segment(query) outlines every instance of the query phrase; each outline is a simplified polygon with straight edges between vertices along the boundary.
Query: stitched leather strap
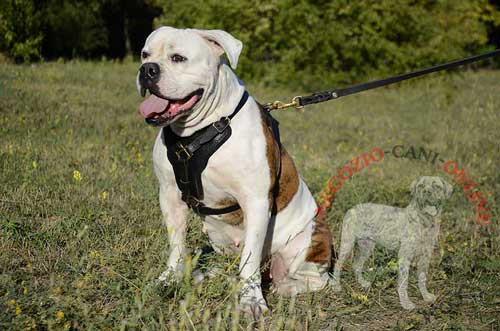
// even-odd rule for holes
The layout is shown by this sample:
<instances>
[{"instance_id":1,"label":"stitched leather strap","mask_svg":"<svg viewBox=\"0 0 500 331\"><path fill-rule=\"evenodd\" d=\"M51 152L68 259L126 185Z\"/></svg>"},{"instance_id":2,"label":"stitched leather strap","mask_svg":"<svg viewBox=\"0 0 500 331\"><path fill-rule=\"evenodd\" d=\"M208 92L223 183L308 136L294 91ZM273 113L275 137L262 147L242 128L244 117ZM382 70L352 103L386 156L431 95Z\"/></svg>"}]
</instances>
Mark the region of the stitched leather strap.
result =
<instances>
[{"instance_id":1,"label":"stitched leather strap","mask_svg":"<svg viewBox=\"0 0 500 331\"><path fill-rule=\"evenodd\" d=\"M216 208L218 209L207 207L203 205L196 207L192 207L193 211L199 215L219 215L233 212L240 209L241 207L237 204L222 208Z\"/></svg>"},{"instance_id":2,"label":"stitched leather strap","mask_svg":"<svg viewBox=\"0 0 500 331\"><path fill-rule=\"evenodd\" d=\"M232 114L219 120L187 137L182 137L178 136L168 127L163 128L163 134L164 142L167 148L167 156L173 167L177 185L182 194L182 198L191 209L200 215L218 215L233 212L241 207L237 204L219 209L207 207L202 203L204 193L201 179L201 175L205 168L209 159L231 135L230 120L239 112L246 102L249 96L246 90L237 106Z\"/></svg>"},{"instance_id":3,"label":"stitched leather strap","mask_svg":"<svg viewBox=\"0 0 500 331\"><path fill-rule=\"evenodd\" d=\"M319 103L368 90L369 90L399 82L438 71L447 70L482 60L500 55L500 48L486 53L438 65L408 73L398 75L382 79L359 84L340 89L335 89L323 92L315 93L311 95L297 97L299 106L304 106L312 104Z\"/></svg>"}]
</instances>

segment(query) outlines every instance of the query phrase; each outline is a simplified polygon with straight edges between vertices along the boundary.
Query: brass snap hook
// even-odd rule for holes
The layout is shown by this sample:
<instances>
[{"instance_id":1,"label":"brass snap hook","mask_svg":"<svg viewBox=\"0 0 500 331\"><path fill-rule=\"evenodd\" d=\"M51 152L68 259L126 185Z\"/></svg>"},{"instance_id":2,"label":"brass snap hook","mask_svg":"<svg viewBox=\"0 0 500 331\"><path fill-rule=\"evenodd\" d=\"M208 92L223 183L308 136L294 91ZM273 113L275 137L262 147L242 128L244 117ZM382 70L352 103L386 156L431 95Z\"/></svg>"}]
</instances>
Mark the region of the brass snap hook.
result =
<instances>
[{"instance_id":1,"label":"brass snap hook","mask_svg":"<svg viewBox=\"0 0 500 331\"><path fill-rule=\"evenodd\" d=\"M289 103L285 103L281 101L278 100L270 103L268 103L264 106L269 110L280 110L289 108L293 107L297 109L303 111L305 107L300 104L300 100L301 96L295 96Z\"/></svg>"}]
</instances>

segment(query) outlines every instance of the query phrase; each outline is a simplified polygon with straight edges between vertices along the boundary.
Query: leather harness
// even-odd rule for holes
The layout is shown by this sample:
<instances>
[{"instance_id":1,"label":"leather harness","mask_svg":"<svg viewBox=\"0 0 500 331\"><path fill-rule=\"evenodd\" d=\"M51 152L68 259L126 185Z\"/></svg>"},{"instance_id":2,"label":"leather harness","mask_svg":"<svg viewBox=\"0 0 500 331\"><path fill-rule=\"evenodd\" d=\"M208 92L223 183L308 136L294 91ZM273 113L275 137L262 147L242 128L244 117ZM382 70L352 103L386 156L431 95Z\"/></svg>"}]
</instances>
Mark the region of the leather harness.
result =
<instances>
[{"instance_id":1,"label":"leather harness","mask_svg":"<svg viewBox=\"0 0 500 331\"><path fill-rule=\"evenodd\" d=\"M204 194L201 176L208 163L209 158L228 140L232 133L230 123L232 118L239 112L246 102L249 96L247 91L245 91L233 113L192 134L191 136L183 137L177 135L171 130L170 126L164 127L162 131L164 142L167 148L167 157L173 168L177 185L182 194L182 200L196 213L201 216L208 215L219 215L233 212L241 208L236 204L222 208L211 208L206 206L201 202L204 198ZM281 146L280 142L278 126L278 121L271 117L268 111L263 110L266 120L266 122L279 146Z\"/></svg>"}]
</instances>

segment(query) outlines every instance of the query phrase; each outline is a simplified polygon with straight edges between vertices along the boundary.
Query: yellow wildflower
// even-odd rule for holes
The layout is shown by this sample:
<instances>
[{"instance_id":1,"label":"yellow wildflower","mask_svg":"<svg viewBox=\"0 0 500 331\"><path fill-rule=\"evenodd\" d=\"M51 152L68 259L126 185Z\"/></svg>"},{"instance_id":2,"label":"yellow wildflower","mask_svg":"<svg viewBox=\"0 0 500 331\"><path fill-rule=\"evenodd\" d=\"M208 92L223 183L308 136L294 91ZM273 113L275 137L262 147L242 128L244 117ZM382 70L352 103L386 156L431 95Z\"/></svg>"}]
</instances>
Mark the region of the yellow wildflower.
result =
<instances>
[{"instance_id":1,"label":"yellow wildflower","mask_svg":"<svg viewBox=\"0 0 500 331\"><path fill-rule=\"evenodd\" d=\"M82 179L81 174L78 170L74 170L73 173L73 178L76 182L80 182Z\"/></svg>"},{"instance_id":2,"label":"yellow wildflower","mask_svg":"<svg viewBox=\"0 0 500 331\"><path fill-rule=\"evenodd\" d=\"M12 299L7 303L10 303L8 304L12 306L16 305L16 300Z\"/></svg>"},{"instance_id":3,"label":"yellow wildflower","mask_svg":"<svg viewBox=\"0 0 500 331\"><path fill-rule=\"evenodd\" d=\"M36 330L36 322L33 318L29 317L28 320L25 321L25 326L26 326L25 330Z\"/></svg>"},{"instance_id":4,"label":"yellow wildflower","mask_svg":"<svg viewBox=\"0 0 500 331\"><path fill-rule=\"evenodd\" d=\"M89 256L92 258L96 259L101 257L102 255L98 252L100 251L95 250L91 250L89 253Z\"/></svg>"},{"instance_id":5,"label":"yellow wildflower","mask_svg":"<svg viewBox=\"0 0 500 331\"><path fill-rule=\"evenodd\" d=\"M15 313L16 315L20 315L22 312L22 310L20 306L18 304L15 309Z\"/></svg>"},{"instance_id":6,"label":"yellow wildflower","mask_svg":"<svg viewBox=\"0 0 500 331\"><path fill-rule=\"evenodd\" d=\"M23 289L23 294L26 295L28 294L28 290L25 286Z\"/></svg>"},{"instance_id":7,"label":"yellow wildflower","mask_svg":"<svg viewBox=\"0 0 500 331\"><path fill-rule=\"evenodd\" d=\"M102 193L101 191L101 200L103 201L107 200L109 193L107 191L103 191Z\"/></svg>"},{"instance_id":8,"label":"yellow wildflower","mask_svg":"<svg viewBox=\"0 0 500 331\"><path fill-rule=\"evenodd\" d=\"M63 319L65 315L64 312L59 310L59 311L56 312L56 318L59 320Z\"/></svg>"},{"instance_id":9,"label":"yellow wildflower","mask_svg":"<svg viewBox=\"0 0 500 331\"><path fill-rule=\"evenodd\" d=\"M143 163L144 161L142 154L139 152L136 153L136 158L138 163Z\"/></svg>"},{"instance_id":10,"label":"yellow wildflower","mask_svg":"<svg viewBox=\"0 0 500 331\"><path fill-rule=\"evenodd\" d=\"M71 328L71 324L69 321L67 322L63 325L64 330L69 330Z\"/></svg>"},{"instance_id":11,"label":"yellow wildflower","mask_svg":"<svg viewBox=\"0 0 500 331\"><path fill-rule=\"evenodd\" d=\"M80 289L84 287L85 285L85 281L83 279L79 279L81 280L76 281L75 286L76 288Z\"/></svg>"},{"instance_id":12,"label":"yellow wildflower","mask_svg":"<svg viewBox=\"0 0 500 331\"><path fill-rule=\"evenodd\" d=\"M352 292L351 296L362 303L366 303L368 302L368 298L367 295L361 294L362 293Z\"/></svg>"},{"instance_id":13,"label":"yellow wildflower","mask_svg":"<svg viewBox=\"0 0 500 331\"><path fill-rule=\"evenodd\" d=\"M60 287L56 287L52 289L52 295L57 296L61 295L63 293L63 289Z\"/></svg>"},{"instance_id":14,"label":"yellow wildflower","mask_svg":"<svg viewBox=\"0 0 500 331\"><path fill-rule=\"evenodd\" d=\"M390 260L387 265L388 268L392 271L397 271L398 269L398 263L394 260Z\"/></svg>"},{"instance_id":15,"label":"yellow wildflower","mask_svg":"<svg viewBox=\"0 0 500 331\"><path fill-rule=\"evenodd\" d=\"M437 275L438 278L444 280L448 279L448 274L447 276L446 272L441 270L441 271L438 272Z\"/></svg>"}]
</instances>

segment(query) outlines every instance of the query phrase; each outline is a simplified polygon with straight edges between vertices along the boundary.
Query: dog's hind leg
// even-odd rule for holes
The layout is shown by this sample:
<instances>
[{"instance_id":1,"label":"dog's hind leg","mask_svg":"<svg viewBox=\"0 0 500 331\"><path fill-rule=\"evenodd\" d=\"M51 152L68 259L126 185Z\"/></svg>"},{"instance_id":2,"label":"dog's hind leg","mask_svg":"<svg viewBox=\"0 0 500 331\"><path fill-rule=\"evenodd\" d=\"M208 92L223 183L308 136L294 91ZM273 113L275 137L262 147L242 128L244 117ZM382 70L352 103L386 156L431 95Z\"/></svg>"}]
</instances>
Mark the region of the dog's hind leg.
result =
<instances>
[{"instance_id":1,"label":"dog's hind leg","mask_svg":"<svg viewBox=\"0 0 500 331\"><path fill-rule=\"evenodd\" d=\"M341 291L340 279L341 273L342 268L345 261L347 259L353 248L355 243L355 237L353 231L350 226L352 221L349 216L349 211L344 219L341 240L341 245L339 251L338 258L335 264L333 276L331 280L331 284L334 290L338 292ZM355 217L353 221L356 221Z\"/></svg>"},{"instance_id":2,"label":"dog's hind leg","mask_svg":"<svg viewBox=\"0 0 500 331\"><path fill-rule=\"evenodd\" d=\"M353 266L358 283L365 289L368 289L372 284L364 278L362 272L363 274L363 269L364 265L367 260L371 255L375 246L375 242L372 240L366 239L364 240L357 240L357 247L358 253L356 256Z\"/></svg>"}]
</instances>

